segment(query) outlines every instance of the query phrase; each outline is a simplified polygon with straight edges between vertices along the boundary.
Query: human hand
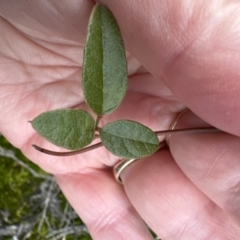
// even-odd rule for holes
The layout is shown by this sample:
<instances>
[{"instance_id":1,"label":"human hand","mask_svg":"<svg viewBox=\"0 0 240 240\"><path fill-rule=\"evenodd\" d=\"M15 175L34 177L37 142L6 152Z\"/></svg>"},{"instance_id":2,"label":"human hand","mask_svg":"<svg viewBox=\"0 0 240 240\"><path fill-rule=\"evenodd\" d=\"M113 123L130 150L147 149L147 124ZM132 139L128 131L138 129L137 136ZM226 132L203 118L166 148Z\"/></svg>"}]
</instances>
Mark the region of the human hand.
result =
<instances>
[{"instance_id":1,"label":"human hand","mask_svg":"<svg viewBox=\"0 0 240 240\"><path fill-rule=\"evenodd\" d=\"M0 50L1 71L0 82L1 109L0 130L14 145L20 148L28 157L47 171L55 174L60 186L72 205L87 225L94 239L152 239L142 219L163 239L238 239L240 234L238 226L239 221L238 198L239 187L238 138L227 133L172 136L170 140L170 150L161 151L128 167L122 174L124 189L113 179L110 167L116 163L117 159L103 149L68 158L60 158L44 155L31 148L32 143L48 148L58 149L40 138L27 122L43 111L60 108L84 107L80 82L82 49L88 19L92 6L92 1L67 2L57 1L48 5L47 1L35 2L15 1L1 1L0 6L2 18L0 22L2 31L1 42L5 43ZM238 13L234 11L239 4L226 2L224 6L205 1L192 3L185 6L183 1L173 1L171 5L169 1L126 1L103 1L113 12L117 19L123 34L127 50L140 61L144 68L129 56L129 89L125 100L115 113L104 120L123 118L137 120L155 130L168 129L176 114L186 106L207 122L227 132L240 136L240 130L236 120L239 90L238 83L239 73L238 66L235 62L239 54L238 33ZM196 127L204 125L189 112L179 120L178 127Z\"/></svg>"}]
</instances>

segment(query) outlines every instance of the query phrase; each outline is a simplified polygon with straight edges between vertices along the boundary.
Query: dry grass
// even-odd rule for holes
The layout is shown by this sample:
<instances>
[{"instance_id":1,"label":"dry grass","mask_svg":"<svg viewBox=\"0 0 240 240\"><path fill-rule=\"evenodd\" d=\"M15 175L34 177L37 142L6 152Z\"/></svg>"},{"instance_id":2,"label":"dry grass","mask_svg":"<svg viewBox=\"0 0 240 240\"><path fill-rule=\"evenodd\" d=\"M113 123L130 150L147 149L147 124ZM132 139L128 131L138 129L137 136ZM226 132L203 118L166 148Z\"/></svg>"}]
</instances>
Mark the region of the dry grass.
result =
<instances>
[{"instance_id":1,"label":"dry grass","mask_svg":"<svg viewBox=\"0 0 240 240\"><path fill-rule=\"evenodd\" d=\"M46 174L22 155L20 151L14 148L0 135L0 194L0 240L18 240L33 239L40 240L44 239L55 240L91 240L86 227L82 222L63 196L53 177Z\"/></svg>"}]
</instances>

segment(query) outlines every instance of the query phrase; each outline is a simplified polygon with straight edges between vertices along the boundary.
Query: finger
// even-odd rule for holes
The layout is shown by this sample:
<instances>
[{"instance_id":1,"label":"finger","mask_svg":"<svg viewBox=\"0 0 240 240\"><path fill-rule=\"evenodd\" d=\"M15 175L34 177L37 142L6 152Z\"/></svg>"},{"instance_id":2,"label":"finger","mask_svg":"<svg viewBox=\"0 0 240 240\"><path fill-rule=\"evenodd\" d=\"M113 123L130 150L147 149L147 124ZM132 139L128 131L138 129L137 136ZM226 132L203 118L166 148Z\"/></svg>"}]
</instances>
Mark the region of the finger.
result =
<instances>
[{"instance_id":1,"label":"finger","mask_svg":"<svg viewBox=\"0 0 240 240\"><path fill-rule=\"evenodd\" d=\"M173 156L179 166L190 179L197 186L226 212L240 224L240 174L239 176L240 168L240 161L239 163L240 155L240 140L238 137L225 133L207 133L205 134L183 134L178 136L172 135L170 139L170 148ZM180 119L177 126L179 128L202 126L203 123L195 116L189 112Z\"/></svg>"},{"instance_id":2,"label":"finger","mask_svg":"<svg viewBox=\"0 0 240 240\"><path fill-rule=\"evenodd\" d=\"M162 0L160 1L126 1L117 1L101 0L100 2L108 6L113 12L116 17L122 31L127 48L153 75L165 81L175 95L199 116L213 125L224 130L235 134L240 135L240 127L236 119L240 118L239 106L240 102L239 96L240 92L240 70L238 62L240 54L239 34L240 30L239 18L239 2L225 1L223 5L221 1L192 1L190 4L183 0L177 1Z\"/></svg>"},{"instance_id":3,"label":"finger","mask_svg":"<svg viewBox=\"0 0 240 240\"><path fill-rule=\"evenodd\" d=\"M175 163L168 150L163 150L152 156L135 163L126 168L121 176L127 195L135 208L150 227L158 234L161 239L238 239L237 228L228 216L216 205L198 189L194 185L183 173Z\"/></svg>"},{"instance_id":4,"label":"finger","mask_svg":"<svg viewBox=\"0 0 240 240\"><path fill-rule=\"evenodd\" d=\"M59 175L56 176L57 182L70 203L82 219L86 224L93 238L97 240L100 239L108 240L112 239L123 240L134 240L138 239L145 240L149 240L153 239L144 223L130 203L125 194L122 187L113 178L113 174L101 171L92 171L91 173L83 174Z\"/></svg>"}]
</instances>

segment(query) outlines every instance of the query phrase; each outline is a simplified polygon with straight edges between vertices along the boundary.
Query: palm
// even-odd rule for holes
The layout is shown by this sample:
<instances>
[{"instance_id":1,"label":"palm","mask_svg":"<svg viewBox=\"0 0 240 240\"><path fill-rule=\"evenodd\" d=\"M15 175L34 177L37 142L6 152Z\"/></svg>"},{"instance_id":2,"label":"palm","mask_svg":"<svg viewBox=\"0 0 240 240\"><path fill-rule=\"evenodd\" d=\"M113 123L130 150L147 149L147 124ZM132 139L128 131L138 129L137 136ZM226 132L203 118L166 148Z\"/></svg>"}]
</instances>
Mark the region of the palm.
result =
<instances>
[{"instance_id":1,"label":"palm","mask_svg":"<svg viewBox=\"0 0 240 240\"><path fill-rule=\"evenodd\" d=\"M81 87L81 73L84 38L88 14L84 11L85 15L80 19L72 19L72 22L79 21L85 24L77 29L70 22L66 29L73 29L72 33L70 32L58 32L56 36L38 35L36 38L29 33L25 39L21 34L26 34L24 27L29 27L26 22L26 26L17 25L10 36L12 42L3 47L10 53L13 46L14 48L14 54L17 59L13 60L10 56L4 57L7 65L11 61L13 72L6 71L4 74L7 80L1 89L2 95L9 104L5 104L1 110L4 116L1 120L4 127L4 134L11 140L13 144L22 149L27 156L38 163L47 171L54 173L63 173L61 169L64 169L64 173L79 170L86 165L93 167L100 167L104 164L110 165L114 163L109 161L114 158L107 154L106 151L102 149L96 153L92 153L74 157L67 161L64 159L58 160L58 163L53 168L52 163L55 159L37 152L30 146L34 143L46 147L51 148L51 146L34 132L31 126L28 122L44 111L61 108L84 107L84 99ZM154 81L150 74L146 73L138 74L140 75L131 78L129 87L131 92L120 109L110 118L117 117L135 119L139 119L144 123L152 125L156 128L160 129L167 128L169 123L165 121L164 123L156 122L161 120L161 111L151 114L153 108L163 108L164 114L169 118L168 111L169 112L168 106L164 107L165 102L163 97L167 94L168 101L172 99L167 89L162 89L163 84ZM136 60L130 57L129 66L129 71L132 75L136 73L140 67ZM89 161L87 156L91 156L94 161ZM148 88L144 87L146 81L148 81ZM69 160L71 163L70 168L62 165L69 165ZM12 27L7 23L5 23L6 27ZM161 90L153 92L153 88ZM176 113L180 107L176 105ZM50 20L46 18L45 20L48 24ZM175 110L173 104L171 112ZM131 110L139 106L134 112ZM8 92L8 97L3 94ZM49 30L46 24L46 32ZM152 107L147 108L147 104ZM103 156L99 157L99 152Z\"/></svg>"},{"instance_id":2,"label":"palm","mask_svg":"<svg viewBox=\"0 0 240 240\"><path fill-rule=\"evenodd\" d=\"M231 187L233 176L237 176L238 152L234 146L238 146L240 139L224 133L219 137L184 136L172 138L170 147L176 163L168 151L159 152L147 160L139 163L124 175L125 192L114 180L107 168L115 164L117 159L102 148L77 156L66 158L59 158L42 154L32 148L30 144L36 144L49 149L60 150L44 140L35 133L28 121L47 110L76 107L85 108L80 79L81 75L82 55L87 23L92 6L91 1L79 1L77 8L73 2L57 1L49 6L47 1L33 1L25 5L20 1L15 1L16 10L6 1L0 1L1 14L0 25L6 34L2 34L0 52L1 71L0 75L1 117L0 121L1 131L13 144L21 149L31 159L47 171L55 174L61 187L76 210L87 224L96 239L151 239L134 206L147 223L161 235L174 239L201 239L195 236L195 231L205 229L207 236L218 238L224 232L228 236L229 230L235 236L240 236L229 216L233 216L238 222L239 216L232 203ZM182 35L178 27L180 14L168 14L177 17L172 20L169 31L173 33L170 39L159 31L153 31L156 21L159 25L157 29L165 29L161 18L143 21L144 25L137 20L143 17L160 16L157 10L163 8L157 5L165 1L134 5L134 1L110 1L109 4L114 10L123 32L127 47L158 80L133 59L129 56L129 83L128 94L120 107L111 115L105 118L102 122L120 118L134 119L146 125L154 130L167 129L175 116L185 106L177 100L163 82L169 86L178 97L203 118L221 129L239 135L238 117L239 85L238 66L234 65L226 67L222 57L218 62L213 54L204 59L205 45L199 43L195 29L202 31L201 24L197 25L199 14L193 15L197 20L188 26L194 29ZM215 179L224 172L229 180L227 187L223 190ZM227 81L221 76L228 76L228 86L235 90L230 93L223 86ZM230 58L235 56L230 49L224 49L223 55ZM227 228L219 231L217 224L220 218ZM178 11L178 8L171 8L166 4L165 11ZM216 162L226 166L222 173L217 166ZM156 210L165 217L163 222L155 213ZM225 164L229 157L235 168ZM138 9L134 15L129 14L129 9ZM181 45L176 39L176 31L182 40ZM118 225L122 225L125 230L119 234ZM225 152L231 145L231 150L224 159ZM217 70L218 82L213 77ZM215 41L212 35L207 42ZM183 8L182 0L177 3ZM220 35L225 31L215 31ZM212 46L211 50L220 54L216 50ZM184 45L187 38L189 45ZM216 203L224 210L218 209ZM142 189L139 195L139 185ZM233 41L231 47L235 46Z\"/></svg>"}]
</instances>

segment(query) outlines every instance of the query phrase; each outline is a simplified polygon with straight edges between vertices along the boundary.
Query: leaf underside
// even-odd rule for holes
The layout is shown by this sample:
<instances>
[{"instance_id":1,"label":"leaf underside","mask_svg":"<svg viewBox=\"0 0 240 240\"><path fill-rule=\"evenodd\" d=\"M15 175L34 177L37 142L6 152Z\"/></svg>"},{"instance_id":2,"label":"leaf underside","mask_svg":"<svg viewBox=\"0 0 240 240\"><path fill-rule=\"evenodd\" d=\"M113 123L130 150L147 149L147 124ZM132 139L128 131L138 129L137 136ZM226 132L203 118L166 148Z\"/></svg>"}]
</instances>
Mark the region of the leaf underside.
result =
<instances>
[{"instance_id":1,"label":"leaf underside","mask_svg":"<svg viewBox=\"0 0 240 240\"><path fill-rule=\"evenodd\" d=\"M128 159L135 158L140 158L151 155L158 150L159 146L159 141L157 136L152 130L145 126L139 123L133 121L127 120L121 120L119 121L111 122L103 127L100 132L100 136L103 144L110 152L119 157Z\"/></svg>"},{"instance_id":2,"label":"leaf underside","mask_svg":"<svg viewBox=\"0 0 240 240\"><path fill-rule=\"evenodd\" d=\"M97 115L101 116L105 114L109 114L117 108L125 95L127 87L127 66L124 45L118 25L113 15L105 6L97 4L92 13L88 30L87 40L84 51L83 76L83 89L86 101L88 105Z\"/></svg>"},{"instance_id":3,"label":"leaf underside","mask_svg":"<svg viewBox=\"0 0 240 240\"><path fill-rule=\"evenodd\" d=\"M71 150L75 150L80 149L87 145L91 143L94 137L94 132L95 122L91 115L85 111L81 110L73 109L75 110L67 109L58 109L60 110L55 110L43 113L36 117L31 123L34 129L44 138L50 142L58 146Z\"/></svg>"}]
</instances>

